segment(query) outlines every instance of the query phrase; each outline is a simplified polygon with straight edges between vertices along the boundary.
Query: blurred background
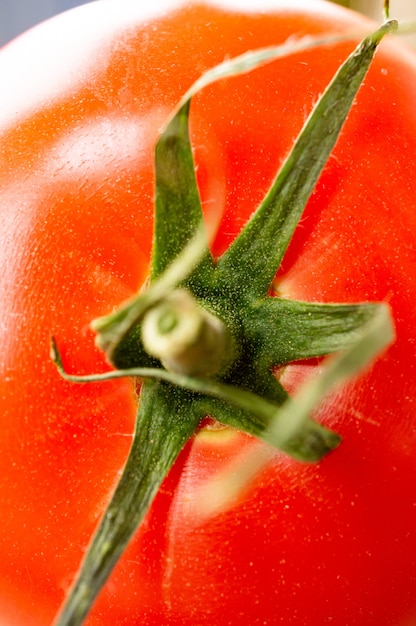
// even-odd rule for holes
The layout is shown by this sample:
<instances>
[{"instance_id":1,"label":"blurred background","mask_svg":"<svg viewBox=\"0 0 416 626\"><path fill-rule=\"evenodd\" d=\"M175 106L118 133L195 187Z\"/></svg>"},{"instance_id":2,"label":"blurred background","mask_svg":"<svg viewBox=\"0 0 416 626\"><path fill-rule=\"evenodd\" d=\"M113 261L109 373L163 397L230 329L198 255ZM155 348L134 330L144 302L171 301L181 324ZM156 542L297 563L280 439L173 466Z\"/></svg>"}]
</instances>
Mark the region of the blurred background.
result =
<instances>
[{"instance_id":1,"label":"blurred background","mask_svg":"<svg viewBox=\"0 0 416 626\"><path fill-rule=\"evenodd\" d=\"M0 0L0 45L3 45L32 26L56 14L82 4L86 4L88 0Z\"/></svg>"},{"instance_id":2,"label":"blurred background","mask_svg":"<svg viewBox=\"0 0 416 626\"><path fill-rule=\"evenodd\" d=\"M86 4L88 0L0 0L0 46L6 43L32 26L58 13L82 4ZM382 0L333 0L338 3L364 13L379 20L381 15ZM416 19L416 0L390 0L391 12L392 17L399 19ZM416 44L416 35L410 39ZM140 1L153 1L151 0L136 0ZM123 0L119 0L121 6Z\"/></svg>"}]
</instances>

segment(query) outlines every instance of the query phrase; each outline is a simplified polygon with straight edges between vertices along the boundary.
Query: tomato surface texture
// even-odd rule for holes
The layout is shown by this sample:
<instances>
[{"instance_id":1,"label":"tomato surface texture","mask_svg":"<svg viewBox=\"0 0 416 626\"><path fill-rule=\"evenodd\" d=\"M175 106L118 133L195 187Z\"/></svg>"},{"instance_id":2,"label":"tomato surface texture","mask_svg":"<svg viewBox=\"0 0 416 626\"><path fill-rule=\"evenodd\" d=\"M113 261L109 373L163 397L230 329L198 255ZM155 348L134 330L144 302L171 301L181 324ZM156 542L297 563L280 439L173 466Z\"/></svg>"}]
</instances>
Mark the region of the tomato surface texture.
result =
<instances>
[{"instance_id":1,"label":"tomato surface texture","mask_svg":"<svg viewBox=\"0 0 416 626\"><path fill-rule=\"evenodd\" d=\"M86 5L52 19L15 40L0 52L1 105L0 110L0 421L0 626L49 626L60 607L127 457L134 425L137 399L130 380L78 386L61 379L49 357L49 337L57 336L69 370L82 374L109 369L88 325L138 291L147 279L151 249L154 184L153 151L161 126L182 95L203 72L225 59L246 51L310 35L371 31L373 23L322 0L252 0L248 3L166 3L159 8L146 8L134 0L105 0ZM86 622L87 626L234 626L251 625L414 626L416 622L416 290L416 107L416 56L400 44L385 40L380 49L287 252L274 287L281 296L319 302L385 301L391 305L398 339L374 366L326 400L316 418L342 435L342 445L316 466L297 462L278 452L237 501L206 520L198 514L197 490L233 460L244 458L258 443L247 435L207 425L190 441L164 483L145 520L109 580ZM316 100L356 42L344 41L296 54L239 77L218 82L197 95L192 106L191 130L204 213L214 232L212 248L218 257L229 245L260 202ZM278 373L283 384L292 391L320 362L294 363Z\"/></svg>"}]
</instances>

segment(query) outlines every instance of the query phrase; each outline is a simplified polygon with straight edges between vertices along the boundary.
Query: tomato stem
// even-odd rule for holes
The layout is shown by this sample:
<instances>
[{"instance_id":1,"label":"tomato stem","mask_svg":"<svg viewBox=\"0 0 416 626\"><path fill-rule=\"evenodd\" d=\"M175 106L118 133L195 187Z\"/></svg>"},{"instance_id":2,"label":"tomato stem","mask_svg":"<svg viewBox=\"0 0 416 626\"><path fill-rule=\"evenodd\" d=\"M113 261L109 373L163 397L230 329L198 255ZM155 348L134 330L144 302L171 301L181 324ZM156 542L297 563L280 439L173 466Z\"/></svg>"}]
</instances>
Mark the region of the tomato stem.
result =
<instances>
[{"instance_id":1,"label":"tomato stem","mask_svg":"<svg viewBox=\"0 0 416 626\"><path fill-rule=\"evenodd\" d=\"M204 376L216 374L232 359L233 353L229 336L226 327L217 316L213 315L197 303L188 290L176 289L157 305L149 310L144 317L142 325L142 338L144 347L149 354L159 359L167 370L190 376Z\"/></svg>"},{"instance_id":2,"label":"tomato stem","mask_svg":"<svg viewBox=\"0 0 416 626\"><path fill-rule=\"evenodd\" d=\"M281 47L255 53L227 63L198 82L181 101L159 139L155 153L156 185L155 229L150 288L121 307L117 312L94 322L99 344L117 369L104 375L77 377L66 374L58 350L53 342L53 358L63 376L78 383L127 376L143 377L134 439L126 467L91 545L72 590L56 624L60 626L79 626L141 521L161 483L184 446L206 415L267 441L301 461L316 462L341 442L338 434L311 419L312 412L327 393L361 369L393 339L390 311L384 304L324 305L288 301L268 296L270 287L308 200L332 150L381 38L398 25L391 21L366 38L346 60L315 107L264 200L230 248L216 264L208 248L205 231L199 240L193 237L201 227L202 213L189 134L189 117L192 95L211 81L249 71L283 54ZM340 355L324 365L324 374L309 381L292 399L273 373L273 366L341 350ZM158 341L173 335L183 325L178 347L159 348ZM185 341L189 319L195 329Z\"/></svg>"}]
</instances>

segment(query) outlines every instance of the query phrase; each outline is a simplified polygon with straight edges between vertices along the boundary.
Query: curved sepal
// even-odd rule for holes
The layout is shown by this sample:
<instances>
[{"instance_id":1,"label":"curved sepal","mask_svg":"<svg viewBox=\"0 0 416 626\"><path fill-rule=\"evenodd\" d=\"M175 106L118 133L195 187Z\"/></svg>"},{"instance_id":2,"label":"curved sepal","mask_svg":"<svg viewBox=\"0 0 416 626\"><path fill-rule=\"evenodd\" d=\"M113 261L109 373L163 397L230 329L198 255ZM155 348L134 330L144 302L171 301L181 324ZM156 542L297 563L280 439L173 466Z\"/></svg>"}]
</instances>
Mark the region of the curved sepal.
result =
<instances>
[{"instance_id":1,"label":"curved sepal","mask_svg":"<svg viewBox=\"0 0 416 626\"><path fill-rule=\"evenodd\" d=\"M186 399L189 392L179 389L172 395L170 385L160 381L149 381L143 384L134 438L129 456L120 480L92 541L71 592L69 598L56 622L60 626L73 626L81 624L87 615L94 601L147 511L162 482L185 444L195 431L201 418Z\"/></svg>"},{"instance_id":2,"label":"curved sepal","mask_svg":"<svg viewBox=\"0 0 416 626\"><path fill-rule=\"evenodd\" d=\"M377 313L379 304L373 303L354 304L314 303L276 298L266 298L253 302L247 310L246 324L252 334L261 335L264 339L258 358L266 367L277 366L293 361L322 356L347 349L356 342L366 324L372 320Z\"/></svg>"},{"instance_id":3,"label":"curved sepal","mask_svg":"<svg viewBox=\"0 0 416 626\"><path fill-rule=\"evenodd\" d=\"M253 297L265 295L279 267L308 200L333 149L353 101L364 79L380 41L385 34L397 28L397 23L393 21L385 24L377 31L365 38L339 69L312 111L285 162L276 177L269 191L255 214L218 262L217 279L224 289L230 289L238 285L239 289Z\"/></svg>"}]
</instances>

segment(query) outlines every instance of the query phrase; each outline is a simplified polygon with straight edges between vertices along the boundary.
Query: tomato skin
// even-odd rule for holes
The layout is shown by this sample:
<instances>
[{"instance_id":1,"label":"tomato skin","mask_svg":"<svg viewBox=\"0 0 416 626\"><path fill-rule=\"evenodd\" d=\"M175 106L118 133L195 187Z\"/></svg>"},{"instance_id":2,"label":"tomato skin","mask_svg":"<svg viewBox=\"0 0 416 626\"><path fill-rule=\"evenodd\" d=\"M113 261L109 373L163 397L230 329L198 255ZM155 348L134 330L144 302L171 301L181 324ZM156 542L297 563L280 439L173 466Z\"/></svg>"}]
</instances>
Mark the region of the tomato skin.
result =
<instances>
[{"instance_id":1,"label":"tomato skin","mask_svg":"<svg viewBox=\"0 0 416 626\"><path fill-rule=\"evenodd\" d=\"M71 371L88 372L106 368L88 328L89 320L106 313L135 292L146 278L151 244L153 184L152 148L165 117L193 80L227 55L287 40L288 36L370 28L369 22L324 2L281 1L274 13L269 2L242 12L225 7L196 5L174 8L158 16L126 0L122 16L118 3L108 0L85 6L46 23L5 48L0 55L0 75L5 77L5 102L0 119L1 259L0 292L2 296L1 354L0 553L0 626L47 626L56 613L126 458L133 428L136 401L129 381L79 387L61 381L49 359L49 336L56 335ZM186 626L257 624L411 626L416 623L416 491L414 486L416 429L414 416L416 299L414 293L416 212L413 179L416 163L415 58L409 51L384 43L285 258L275 286L283 296L320 301L388 300L397 326L397 342L369 372L327 401L317 417L343 434L343 445L318 466L304 466L278 453L237 504L208 520L201 520L195 503L198 486L256 443L242 434L200 432L189 445L166 481L144 523L109 582L86 624L93 626L112 624ZM312 105L352 46L342 44L291 57L251 74L212 86L196 98L191 119L200 188L208 221L219 228L212 248L220 255L261 200ZM282 381L290 389L316 365L296 364L285 369ZM15 78L27 74L31 88L20 95Z\"/></svg>"}]
</instances>

